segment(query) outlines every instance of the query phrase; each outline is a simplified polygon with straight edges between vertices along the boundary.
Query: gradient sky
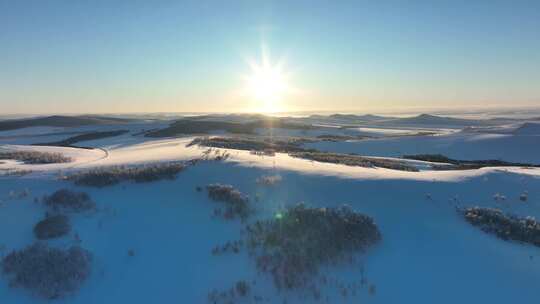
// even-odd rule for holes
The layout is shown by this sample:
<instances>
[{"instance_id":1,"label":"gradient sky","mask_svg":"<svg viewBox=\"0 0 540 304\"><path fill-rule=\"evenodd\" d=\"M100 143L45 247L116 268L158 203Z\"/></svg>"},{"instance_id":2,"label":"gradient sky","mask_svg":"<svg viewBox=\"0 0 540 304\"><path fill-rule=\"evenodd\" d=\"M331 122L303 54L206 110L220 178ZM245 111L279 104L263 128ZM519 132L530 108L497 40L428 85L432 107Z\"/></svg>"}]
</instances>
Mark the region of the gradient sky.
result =
<instances>
[{"instance_id":1,"label":"gradient sky","mask_svg":"<svg viewBox=\"0 0 540 304\"><path fill-rule=\"evenodd\" d=\"M372 111L414 107L505 106L540 106L540 1L254 1L48 1L0 0L0 113L59 113L237 111L253 110L254 101L249 97L238 93L243 87L243 77L250 72L246 60L260 58L262 45L266 47L273 62L283 60L290 75L289 84L296 89L282 100L286 110Z\"/></svg>"}]
</instances>

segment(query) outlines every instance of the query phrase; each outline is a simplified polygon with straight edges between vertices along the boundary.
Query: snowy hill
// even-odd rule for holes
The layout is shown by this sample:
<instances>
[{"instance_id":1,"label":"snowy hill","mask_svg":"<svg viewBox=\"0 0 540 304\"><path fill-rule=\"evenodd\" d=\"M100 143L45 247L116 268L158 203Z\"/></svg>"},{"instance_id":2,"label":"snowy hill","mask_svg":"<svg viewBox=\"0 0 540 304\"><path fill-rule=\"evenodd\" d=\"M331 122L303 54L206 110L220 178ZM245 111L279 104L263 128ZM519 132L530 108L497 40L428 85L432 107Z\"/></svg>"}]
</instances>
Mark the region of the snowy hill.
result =
<instances>
[{"instance_id":1,"label":"snowy hill","mask_svg":"<svg viewBox=\"0 0 540 304\"><path fill-rule=\"evenodd\" d=\"M129 119L95 116L50 116L46 117L42 117L23 119L5 120L0 122L0 131L4 131L17 129L31 127L73 127L89 125L121 124L133 121L134 120Z\"/></svg>"},{"instance_id":2,"label":"snowy hill","mask_svg":"<svg viewBox=\"0 0 540 304\"><path fill-rule=\"evenodd\" d=\"M507 210L523 215L540 216L540 210L535 202L540 195L540 180L523 170L516 174L490 170L465 172L461 177L436 181L430 172L419 180L413 174L394 176L387 170L363 168L354 169L359 174L343 175L344 166L330 165L317 166L305 161L302 166L288 164L286 159L268 157L269 166L252 166L266 160L257 155L248 159L229 162L203 162L180 173L176 179L142 184L124 183L104 188L81 187L46 175L4 178L0 184L0 193L3 201L0 207L0 237L5 253L22 248L34 242L32 229L46 211L45 206L33 200L63 188L87 192L97 204L97 211L87 214L71 215L72 232L66 236L49 242L53 246L64 248L77 243L92 253L92 274L77 292L63 299L44 301L23 289L10 287L5 276L0 276L0 301L7 303L33 304L38 303L147 303L151 301L166 303L174 299L187 303L210 303L208 297L214 290L226 292L239 281L250 282L249 297L236 299L235 303L251 303L261 298L264 303L319 303L318 295L332 303L396 303L404 301L418 303L461 303L475 302L506 303L512 299L534 300L538 294L537 282L540 278L540 250L535 247L504 241L474 228L456 214L455 206L472 203L492 207L504 206ZM284 208L302 201L315 208L332 208L347 203L353 210L373 217L382 234L382 241L350 264L323 267L321 272L327 282L314 291L277 289L269 275L258 271L256 262L244 248L237 253L212 254L215 247L243 238L244 224L239 220L225 220L212 216L215 203L196 188L214 183L229 183L253 199L257 216L252 220L273 218ZM116 162L132 163L143 158L184 157L186 153L170 140L111 151ZM257 184L256 178L279 173L280 181L272 186ZM518 195L527 190L531 204L521 202ZM503 203L493 200L494 195L499 193L507 197ZM26 189L25 196L15 195ZM280 164L278 168L272 167L272 162ZM421 285L423 292L416 292Z\"/></svg>"},{"instance_id":3,"label":"snowy hill","mask_svg":"<svg viewBox=\"0 0 540 304\"><path fill-rule=\"evenodd\" d=\"M525 123L514 131L513 133L516 135L540 135L540 123L536 123L528 122L529 123Z\"/></svg>"}]
</instances>

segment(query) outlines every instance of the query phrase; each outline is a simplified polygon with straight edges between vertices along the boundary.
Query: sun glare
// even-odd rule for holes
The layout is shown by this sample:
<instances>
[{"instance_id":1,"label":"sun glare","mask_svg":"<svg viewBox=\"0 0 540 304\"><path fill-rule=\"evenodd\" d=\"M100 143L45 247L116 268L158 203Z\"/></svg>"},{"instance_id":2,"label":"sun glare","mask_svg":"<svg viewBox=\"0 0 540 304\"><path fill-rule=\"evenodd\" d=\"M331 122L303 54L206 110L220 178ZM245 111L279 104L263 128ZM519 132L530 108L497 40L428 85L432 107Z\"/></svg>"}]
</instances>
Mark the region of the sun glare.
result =
<instances>
[{"instance_id":1,"label":"sun glare","mask_svg":"<svg viewBox=\"0 0 540 304\"><path fill-rule=\"evenodd\" d=\"M250 62L251 74L246 77L245 91L254 104L253 109L258 112L279 112L284 110L283 100L289 89L287 82L287 73L284 71L282 63L272 64L263 51L262 62L259 63L254 61Z\"/></svg>"}]
</instances>

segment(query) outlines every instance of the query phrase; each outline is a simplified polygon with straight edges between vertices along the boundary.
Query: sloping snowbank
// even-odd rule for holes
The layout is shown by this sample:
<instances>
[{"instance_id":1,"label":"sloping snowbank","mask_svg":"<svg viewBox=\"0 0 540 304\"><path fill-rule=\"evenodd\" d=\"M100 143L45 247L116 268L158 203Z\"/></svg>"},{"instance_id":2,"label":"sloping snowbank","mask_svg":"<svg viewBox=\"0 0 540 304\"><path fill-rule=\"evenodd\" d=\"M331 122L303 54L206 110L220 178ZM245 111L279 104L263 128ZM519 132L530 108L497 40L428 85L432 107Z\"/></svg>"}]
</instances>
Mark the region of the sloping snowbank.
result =
<instances>
[{"instance_id":1,"label":"sloping snowbank","mask_svg":"<svg viewBox=\"0 0 540 304\"><path fill-rule=\"evenodd\" d=\"M373 216L383 235L383 241L360 259L367 279L376 286L376 293L370 296L365 288L358 291L357 295L344 297L332 282L323 290L323 299L328 295L330 303L487 303L534 302L539 296L537 283L540 279L540 249L500 240L475 229L455 213L454 206L471 204L505 208L519 214L540 216L540 178L497 172L456 182L443 182L383 179L371 180L345 179L286 170L245 167L230 163L200 163L180 174L176 180L144 184L123 184L103 189L75 188L89 192L100 208L96 213L72 217L73 229L82 241L81 245L93 253L92 275L77 294L54 303L88 304L93 303L207 303L207 295L212 289L225 290L239 280L256 281L251 292L263 297L265 303L304 303L321 303L298 292L277 291L268 276L258 274L254 262L245 252L214 256L210 253L214 246L240 238L241 222L211 219L213 204L204 193L197 192L194 188L212 183L230 183L253 198L257 195L256 209L260 218L271 217L284 206L303 201L313 207L330 207L348 203L354 210ZM33 203L33 198L52 193L56 189L73 186L67 182L44 179L10 179L0 182L0 196L4 199L0 208L0 240L4 252L26 246L33 241L32 227L44 214L43 206ZM0 275L0 302L24 304L46 303L20 289L9 289L6 278ZM343 265L322 270L331 282L337 279L353 282L360 281L360 266ZM280 174L282 182L270 188L256 184L256 177L269 173ZM19 199L5 198L8 191L29 188L30 196ZM56 246L68 246L76 241L72 234L66 238L52 242ZM530 203L519 201L519 194L529 190ZM506 202L493 201L495 191L507 196Z\"/></svg>"},{"instance_id":2,"label":"sloping snowbank","mask_svg":"<svg viewBox=\"0 0 540 304\"><path fill-rule=\"evenodd\" d=\"M192 141L193 137L145 141L124 146L113 147L109 149L83 149L59 147L31 146L6 146L10 149L26 149L37 151L62 153L74 159L71 163L40 165L33 165L8 162L0 165L0 169L30 170L34 172L53 173L60 170L67 171L103 166L126 165L150 163L165 161L185 161L201 157L206 148L195 146L187 147L186 145ZM227 161L236 163L242 166L247 166L263 168L273 168L289 170L316 175L344 177L358 179L400 179L423 180L454 181L499 171L504 171L532 175L540 175L540 168L525 168L509 167L485 168L474 170L428 171L410 172L379 168L369 168L348 166L336 164L316 162L305 159L295 158L283 153L278 153L274 156L262 156L252 154L248 151L213 148L214 151L228 152L229 156ZM398 159L421 169L425 169L428 163L411 160Z\"/></svg>"},{"instance_id":3,"label":"sloping snowbank","mask_svg":"<svg viewBox=\"0 0 540 304\"><path fill-rule=\"evenodd\" d=\"M2 137L25 136L37 136L45 134L60 132L64 130L64 128L60 127L50 127L41 126L37 127L29 127L12 130L0 131L0 138Z\"/></svg>"},{"instance_id":4,"label":"sloping snowbank","mask_svg":"<svg viewBox=\"0 0 540 304\"><path fill-rule=\"evenodd\" d=\"M532 123L528 122L530 123L524 123L521 127L517 128L514 132L515 135L531 135L540 136L540 123Z\"/></svg>"}]
</instances>

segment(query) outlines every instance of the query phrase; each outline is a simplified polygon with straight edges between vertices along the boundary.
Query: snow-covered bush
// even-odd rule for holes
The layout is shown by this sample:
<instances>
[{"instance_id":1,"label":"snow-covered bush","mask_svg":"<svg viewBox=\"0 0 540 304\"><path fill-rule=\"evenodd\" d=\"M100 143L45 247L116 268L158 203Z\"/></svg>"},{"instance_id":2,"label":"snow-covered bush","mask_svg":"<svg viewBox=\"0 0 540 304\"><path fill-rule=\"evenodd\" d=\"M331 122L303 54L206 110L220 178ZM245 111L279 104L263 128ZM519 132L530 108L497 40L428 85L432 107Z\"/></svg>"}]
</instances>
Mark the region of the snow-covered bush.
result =
<instances>
[{"instance_id":1,"label":"snow-covered bush","mask_svg":"<svg viewBox=\"0 0 540 304\"><path fill-rule=\"evenodd\" d=\"M540 247L540 223L531 217L527 217L523 218L511 215L504 214L501 210L497 209L476 207L460 209L458 210L468 222L487 233L493 234L504 240L513 240L532 244Z\"/></svg>"},{"instance_id":2,"label":"snow-covered bush","mask_svg":"<svg viewBox=\"0 0 540 304\"><path fill-rule=\"evenodd\" d=\"M239 253L243 246L243 242L242 240L238 240L236 241L229 241L227 242L223 245L214 247L211 252L212 252L212 255L218 255L231 252L234 253Z\"/></svg>"},{"instance_id":3,"label":"snow-covered bush","mask_svg":"<svg viewBox=\"0 0 540 304\"><path fill-rule=\"evenodd\" d=\"M273 149L266 149L262 151L255 150L251 150L250 153L251 155L264 156L268 156L272 157L275 156L276 151Z\"/></svg>"},{"instance_id":4,"label":"snow-covered bush","mask_svg":"<svg viewBox=\"0 0 540 304\"><path fill-rule=\"evenodd\" d=\"M42 243L38 242L22 250L12 252L2 259L2 265L3 273L8 276L12 287L21 287L29 290L39 296L48 299L52 299L61 298L76 291L89 276L91 268L91 256L88 251L80 247L74 246L66 250L49 247Z\"/></svg>"},{"instance_id":5,"label":"snow-covered bush","mask_svg":"<svg viewBox=\"0 0 540 304\"><path fill-rule=\"evenodd\" d=\"M276 214L275 218L263 221L257 221L254 225L247 225L248 241L248 248L256 260L259 271L271 273L277 288L293 289L305 287L316 273L321 265L352 260L354 255L365 250L380 240L381 235L372 218L362 214L354 212L349 207L331 208L309 208L300 204L281 213Z\"/></svg>"},{"instance_id":6,"label":"snow-covered bush","mask_svg":"<svg viewBox=\"0 0 540 304\"><path fill-rule=\"evenodd\" d=\"M206 186L207 192L208 190L208 195L212 200L222 202L226 204L226 208L223 216L227 219L231 219L237 217L237 216L243 219L247 218L252 212L249 204L249 200L248 196L242 193L230 185L215 184L211 184Z\"/></svg>"},{"instance_id":7,"label":"snow-covered bush","mask_svg":"<svg viewBox=\"0 0 540 304\"><path fill-rule=\"evenodd\" d=\"M10 190L8 194L9 199L22 199L28 197L31 193L31 191L27 188L26 188L22 190Z\"/></svg>"},{"instance_id":8,"label":"snow-covered bush","mask_svg":"<svg viewBox=\"0 0 540 304\"><path fill-rule=\"evenodd\" d=\"M281 182L282 178L281 176L276 174L277 175L266 175L262 176L257 179L257 183L263 185L267 185L269 186L277 184L280 182Z\"/></svg>"},{"instance_id":9,"label":"snow-covered bush","mask_svg":"<svg viewBox=\"0 0 540 304\"><path fill-rule=\"evenodd\" d=\"M73 180L78 185L98 187L103 187L117 184L123 181L132 181L137 183L150 182L165 179L174 179L178 173L182 171L185 167L183 163L172 162L171 163L153 164L133 167L125 166L118 166L94 169L74 174L68 177L68 179Z\"/></svg>"},{"instance_id":10,"label":"snow-covered bush","mask_svg":"<svg viewBox=\"0 0 540 304\"><path fill-rule=\"evenodd\" d=\"M376 293L376 286L373 284L371 284L368 289L369 294L372 296L374 296Z\"/></svg>"},{"instance_id":11,"label":"snow-covered bush","mask_svg":"<svg viewBox=\"0 0 540 304\"><path fill-rule=\"evenodd\" d=\"M496 201L504 201L506 200L506 196L499 193L495 193L497 194L494 194L493 199Z\"/></svg>"},{"instance_id":12,"label":"snow-covered bush","mask_svg":"<svg viewBox=\"0 0 540 304\"><path fill-rule=\"evenodd\" d=\"M239 301L242 303L248 298L246 298L251 292L251 288L250 283L244 280L241 280L236 282L233 286L226 290L220 292L216 290L211 291L208 295L208 302L212 304L230 304ZM256 303L262 301L262 297L254 295L253 299Z\"/></svg>"},{"instance_id":13,"label":"snow-covered bush","mask_svg":"<svg viewBox=\"0 0 540 304\"><path fill-rule=\"evenodd\" d=\"M247 295L249 293L250 289L250 284L243 280L240 280L235 284L235 288L236 292L238 295L243 297Z\"/></svg>"},{"instance_id":14,"label":"snow-covered bush","mask_svg":"<svg viewBox=\"0 0 540 304\"><path fill-rule=\"evenodd\" d=\"M71 228L70 222L68 217L60 214L56 215L50 216L39 222L34 226L34 233L37 239L43 240L44 239L48 239L60 237L70 232Z\"/></svg>"},{"instance_id":15,"label":"snow-covered bush","mask_svg":"<svg viewBox=\"0 0 540 304\"><path fill-rule=\"evenodd\" d=\"M44 201L45 205L51 209L56 212L68 211L69 212L81 212L90 210L95 209L95 204L87 193L83 192L77 192L66 189L61 189L48 196L44 197Z\"/></svg>"},{"instance_id":16,"label":"snow-covered bush","mask_svg":"<svg viewBox=\"0 0 540 304\"><path fill-rule=\"evenodd\" d=\"M26 175L32 173L32 171L30 170L24 170L12 168L7 168L9 169L0 169L0 176L10 176L17 177Z\"/></svg>"},{"instance_id":17,"label":"snow-covered bush","mask_svg":"<svg viewBox=\"0 0 540 304\"><path fill-rule=\"evenodd\" d=\"M73 161L70 157L65 156L60 153L45 152L33 151L9 151L7 152L0 152L0 159L9 159L21 161L28 164L42 164L61 163L65 163Z\"/></svg>"}]
</instances>

